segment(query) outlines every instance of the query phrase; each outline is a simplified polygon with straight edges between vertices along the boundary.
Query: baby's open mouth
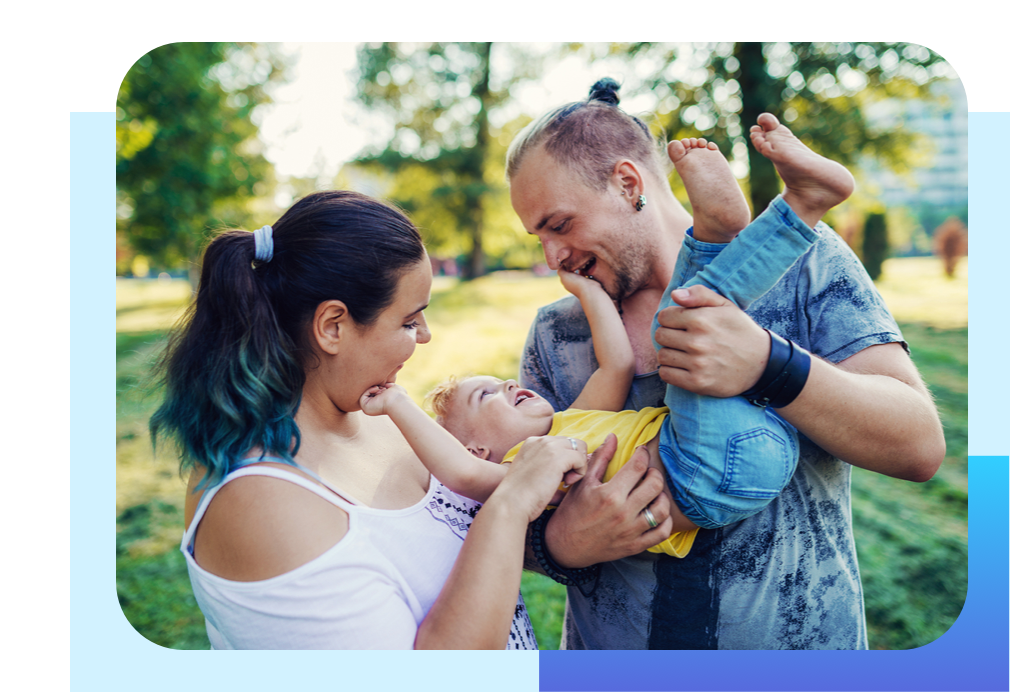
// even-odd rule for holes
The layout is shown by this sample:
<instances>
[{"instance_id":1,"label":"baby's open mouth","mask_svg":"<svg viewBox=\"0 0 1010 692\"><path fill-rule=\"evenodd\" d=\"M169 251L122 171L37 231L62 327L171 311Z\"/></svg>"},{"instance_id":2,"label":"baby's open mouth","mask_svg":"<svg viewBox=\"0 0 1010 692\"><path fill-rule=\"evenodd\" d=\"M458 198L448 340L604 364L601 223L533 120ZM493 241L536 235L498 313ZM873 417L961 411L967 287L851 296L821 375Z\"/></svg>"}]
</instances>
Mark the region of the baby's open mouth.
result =
<instances>
[{"instance_id":1,"label":"baby's open mouth","mask_svg":"<svg viewBox=\"0 0 1010 692\"><path fill-rule=\"evenodd\" d=\"M532 394L520 393L517 397L515 401L514 405L517 406L524 401L533 398Z\"/></svg>"}]
</instances>

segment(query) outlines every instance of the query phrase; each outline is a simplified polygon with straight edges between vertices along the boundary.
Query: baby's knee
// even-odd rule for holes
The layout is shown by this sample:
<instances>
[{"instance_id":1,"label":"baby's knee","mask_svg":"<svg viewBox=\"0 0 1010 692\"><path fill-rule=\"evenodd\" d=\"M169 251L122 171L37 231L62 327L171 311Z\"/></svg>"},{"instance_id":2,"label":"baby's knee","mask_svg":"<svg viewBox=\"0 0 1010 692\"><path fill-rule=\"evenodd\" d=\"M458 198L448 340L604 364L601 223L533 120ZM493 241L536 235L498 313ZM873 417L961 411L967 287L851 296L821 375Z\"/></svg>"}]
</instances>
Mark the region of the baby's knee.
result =
<instances>
[{"instance_id":1,"label":"baby's knee","mask_svg":"<svg viewBox=\"0 0 1010 692\"><path fill-rule=\"evenodd\" d=\"M661 444L661 449L670 477L674 498L686 516L703 528L716 528L737 522L761 511L780 494L792 478L798 459L798 440L792 428L759 427L729 436L723 445L702 446L687 453L675 444Z\"/></svg>"}]
</instances>

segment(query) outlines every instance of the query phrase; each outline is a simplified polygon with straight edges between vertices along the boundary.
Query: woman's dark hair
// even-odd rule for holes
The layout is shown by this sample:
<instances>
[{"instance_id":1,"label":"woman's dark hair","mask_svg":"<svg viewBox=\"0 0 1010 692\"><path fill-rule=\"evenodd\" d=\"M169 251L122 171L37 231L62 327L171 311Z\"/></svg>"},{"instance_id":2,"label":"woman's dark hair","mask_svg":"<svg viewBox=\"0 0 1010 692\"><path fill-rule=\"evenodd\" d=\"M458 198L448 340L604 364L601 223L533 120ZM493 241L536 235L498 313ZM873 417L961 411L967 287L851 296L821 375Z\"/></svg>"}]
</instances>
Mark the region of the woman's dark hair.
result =
<instances>
[{"instance_id":1,"label":"woman's dark hair","mask_svg":"<svg viewBox=\"0 0 1010 692\"><path fill-rule=\"evenodd\" d=\"M160 435L174 440L179 447L182 471L199 464L208 469L200 487L218 483L236 461L256 446L291 463L301 440L294 418L313 353L308 344L308 324L319 304L332 298L344 302L355 323L368 327L393 302L400 277L426 255L418 231L402 212L382 202L350 191L316 192L296 202L273 226L273 257L268 261L255 260L254 233L229 229L213 239L205 250L197 297L171 336L160 365L166 398L149 422L155 445Z\"/></svg>"},{"instance_id":2,"label":"woman's dark hair","mask_svg":"<svg viewBox=\"0 0 1010 692\"><path fill-rule=\"evenodd\" d=\"M587 100L566 104L546 113L526 126L510 144L506 157L506 180L510 181L516 175L526 155L541 145L557 161L567 166L594 190L604 190L616 162L623 158L632 159L647 166L660 177L665 177L669 170L665 156L659 155L666 142L656 139L642 120L626 113L618 107L620 86L613 78L606 77L593 84Z\"/></svg>"}]
</instances>

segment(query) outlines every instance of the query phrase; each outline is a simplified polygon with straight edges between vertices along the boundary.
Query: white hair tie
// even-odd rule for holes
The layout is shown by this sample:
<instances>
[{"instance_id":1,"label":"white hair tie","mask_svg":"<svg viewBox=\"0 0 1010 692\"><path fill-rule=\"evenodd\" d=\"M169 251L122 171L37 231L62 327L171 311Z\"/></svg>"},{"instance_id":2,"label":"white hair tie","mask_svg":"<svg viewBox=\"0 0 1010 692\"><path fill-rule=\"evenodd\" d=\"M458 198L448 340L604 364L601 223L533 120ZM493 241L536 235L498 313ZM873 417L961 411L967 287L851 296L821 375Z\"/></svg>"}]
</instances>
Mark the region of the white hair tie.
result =
<instances>
[{"instance_id":1,"label":"white hair tie","mask_svg":"<svg viewBox=\"0 0 1010 692\"><path fill-rule=\"evenodd\" d=\"M255 259L264 262L269 262L273 256L273 249L272 226L266 225L253 232L255 244Z\"/></svg>"}]
</instances>

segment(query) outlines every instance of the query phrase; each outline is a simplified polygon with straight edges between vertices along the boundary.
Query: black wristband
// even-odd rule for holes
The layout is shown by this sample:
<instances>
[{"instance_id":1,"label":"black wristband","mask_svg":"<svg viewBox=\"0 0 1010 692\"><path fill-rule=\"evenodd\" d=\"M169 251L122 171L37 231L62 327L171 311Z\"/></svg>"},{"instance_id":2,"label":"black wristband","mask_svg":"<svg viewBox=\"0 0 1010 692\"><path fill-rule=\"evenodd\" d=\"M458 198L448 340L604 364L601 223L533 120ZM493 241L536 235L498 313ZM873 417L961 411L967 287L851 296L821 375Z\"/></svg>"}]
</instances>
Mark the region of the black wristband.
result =
<instances>
[{"instance_id":1,"label":"black wristband","mask_svg":"<svg viewBox=\"0 0 1010 692\"><path fill-rule=\"evenodd\" d=\"M802 390L808 378L811 364L810 354L794 343L766 329L771 341L771 346L767 363L764 371L756 384L741 394L753 404L760 407L782 408L793 402Z\"/></svg>"},{"instance_id":2,"label":"black wristband","mask_svg":"<svg viewBox=\"0 0 1010 692\"><path fill-rule=\"evenodd\" d=\"M531 524L530 533L531 547L535 558L548 577L564 586L576 586L585 597L589 597L595 590L600 568L598 564L583 568L564 568L557 564L550 555L547 549L545 538L546 525L555 510L546 510Z\"/></svg>"}]
</instances>

